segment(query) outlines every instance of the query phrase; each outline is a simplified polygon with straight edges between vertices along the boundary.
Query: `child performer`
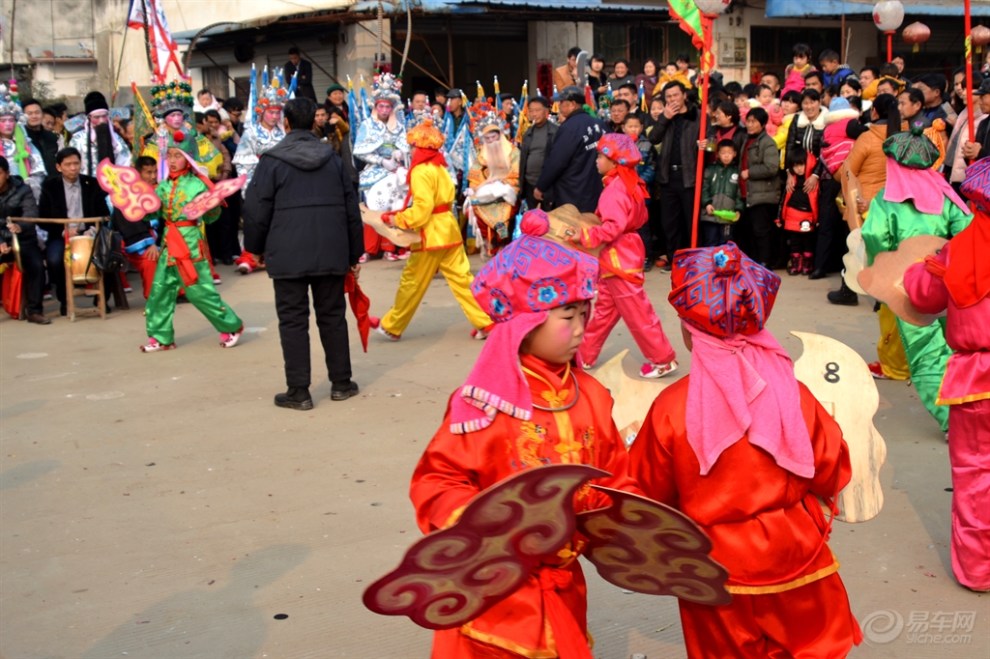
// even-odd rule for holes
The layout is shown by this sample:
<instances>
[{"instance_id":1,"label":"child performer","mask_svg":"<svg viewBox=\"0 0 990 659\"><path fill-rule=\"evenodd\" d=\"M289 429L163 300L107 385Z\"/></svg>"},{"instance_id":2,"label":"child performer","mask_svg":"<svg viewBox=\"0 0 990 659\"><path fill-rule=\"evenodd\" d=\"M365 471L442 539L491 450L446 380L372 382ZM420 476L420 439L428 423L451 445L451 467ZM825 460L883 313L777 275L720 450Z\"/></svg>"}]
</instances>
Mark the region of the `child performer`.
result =
<instances>
[{"instance_id":1,"label":"child performer","mask_svg":"<svg viewBox=\"0 0 990 659\"><path fill-rule=\"evenodd\" d=\"M939 392L938 404L949 406L949 453L953 485L952 506L951 557L953 573L960 584L974 591L990 592L990 509L985 496L990 489L990 334L986 329L990 321L990 262L986 259L990 245L990 158L984 158L968 168L962 191L975 205L975 219L933 257L910 267L904 277L904 286L912 302L920 311L934 314L947 310L946 340L953 350Z\"/></svg>"},{"instance_id":2,"label":"child performer","mask_svg":"<svg viewBox=\"0 0 990 659\"><path fill-rule=\"evenodd\" d=\"M818 214L818 186L809 192L805 191L805 184L816 163L814 156L800 146L792 145L787 150L785 158L786 174L788 181L778 223L784 229L790 252L790 259L787 271L789 275L809 274L813 271L814 261L815 230Z\"/></svg>"},{"instance_id":3,"label":"child performer","mask_svg":"<svg viewBox=\"0 0 990 659\"><path fill-rule=\"evenodd\" d=\"M371 327L390 340L397 341L412 319L434 276L439 270L465 315L474 327L471 334L475 339L484 340L492 323L471 295L472 276L468 259L463 247L460 228L452 212L456 189L447 168L446 160L440 150L444 142L443 134L427 119L406 133L406 141L413 147L411 163L408 174L410 206L399 212L385 212L381 220L402 229L418 231L422 239L411 247L412 254L405 264L392 308L381 318L371 317Z\"/></svg>"},{"instance_id":4,"label":"child performer","mask_svg":"<svg viewBox=\"0 0 990 659\"><path fill-rule=\"evenodd\" d=\"M831 522L822 514L821 500L835 512L833 499L851 478L849 455L839 427L804 385L796 380L790 358L769 331L763 330L780 285L779 277L742 254L732 242L720 247L682 250L675 255L669 299L681 317L685 343L692 352L691 374L666 388L655 401L630 452L630 465L646 495L684 511L708 533L713 545L711 556L728 569L731 604L713 607L679 601L682 626L689 657L844 657L862 637L837 570L840 566L827 545Z\"/></svg>"},{"instance_id":5,"label":"child performer","mask_svg":"<svg viewBox=\"0 0 990 659\"><path fill-rule=\"evenodd\" d=\"M704 212L700 217L701 239L703 246L715 246L724 244L730 240L733 223L737 221L745 207L745 201L742 196L740 186L739 169L736 159L737 151L735 142L731 139L722 139L716 146L716 161L705 168L701 202ZM716 211L733 214L734 220L716 215Z\"/></svg>"},{"instance_id":6,"label":"child performer","mask_svg":"<svg viewBox=\"0 0 990 659\"><path fill-rule=\"evenodd\" d=\"M643 288L644 243L637 231L647 220L646 187L635 171L641 155L634 141L625 134L614 133L603 136L598 143L597 168L604 178L604 187L596 211L602 223L583 232L572 240L586 248L601 247L599 262L601 270L598 298L581 347L580 358L583 365L589 367L595 363L608 336L620 317L625 321L635 341L648 360L639 370L643 378L662 378L677 369L676 355Z\"/></svg>"},{"instance_id":7,"label":"child performer","mask_svg":"<svg viewBox=\"0 0 990 659\"><path fill-rule=\"evenodd\" d=\"M146 305L146 324L149 342L140 348L144 352L153 352L175 348L173 322L177 295L180 287L184 287L186 297L210 322L220 333L220 345L226 349L237 344L243 329L243 322L220 297L214 286L204 248L205 242L197 220L189 220L184 214L184 205L209 188L195 160L198 148L194 137L178 130L168 136L167 163L169 176L157 186L157 193L162 202L161 215L164 222L164 246L159 257L155 278ZM205 222L211 222L219 216L220 208L215 208L202 217Z\"/></svg>"},{"instance_id":8,"label":"child performer","mask_svg":"<svg viewBox=\"0 0 990 659\"><path fill-rule=\"evenodd\" d=\"M887 157L885 186L872 199L862 230L868 264L872 264L879 252L896 250L902 240L918 235L933 235L948 238L958 234L970 224L972 216L964 201L933 167L940 154L937 147L923 133L923 124L915 120L908 131L895 134L883 141L882 150ZM922 403L944 432L948 432L948 409L936 403L951 351L945 340L945 318L940 318L929 326L919 327L897 318L897 326L902 339L912 382Z\"/></svg>"},{"instance_id":9,"label":"child performer","mask_svg":"<svg viewBox=\"0 0 990 659\"><path fill-rule=\"evenodd\" d=\"M420 528L426 532L450 526L475 494L520 471L541 465L564 463L592 465L613 474L594 482L613 488L639 492L628 474L628 455L609 414L613 402L607 390L574 363L599 275L596 259L541 237L549 226L542 210L528 211L520 223L523 235L502 249L477 275L471 290L496 323L466 383L452 395L443 422L414 470L410 494ZM517 591L463 627L434 633L433 658L564 657L570 659L591 659L586 621L586 586L578 559L584 543L576 535L571 543L541 565ZM608 505L607 497L583 487L574 499L577 512Z\"/></svg>"},{"instance_id":10,"label":"child performer","mask_svg":"<svg viewBox=\"0 0 990 659\"><path fill-rule=\"evenodd\" d=\"M132 268L139 272L142 282L144 298L148 299L150 295L159 257L160 237L158 230L160 223L158 211L147 215L142 221L134 222L127 221L118 209L114 209L112 217L113 228L121 234L124 244L124 253ZM136 162L136 168L144 182L157 187L157 164L154 158L147 156L140 156Z\"/></svg>"}]
</instances>

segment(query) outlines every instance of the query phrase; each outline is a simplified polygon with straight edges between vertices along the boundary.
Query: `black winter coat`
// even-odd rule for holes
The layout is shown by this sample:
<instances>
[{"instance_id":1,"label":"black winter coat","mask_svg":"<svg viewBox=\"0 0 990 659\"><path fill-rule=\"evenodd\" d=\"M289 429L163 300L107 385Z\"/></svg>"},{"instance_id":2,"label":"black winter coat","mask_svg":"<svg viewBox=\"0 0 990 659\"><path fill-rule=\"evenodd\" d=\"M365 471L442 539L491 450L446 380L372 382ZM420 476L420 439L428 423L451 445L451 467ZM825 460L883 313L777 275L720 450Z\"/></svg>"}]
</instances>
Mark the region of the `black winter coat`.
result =
<instances>
[{"instance_id":1,"label":"black winter coat","mask_svg":"<svg viewBox=\"0 0 990 659\"><path fill-rule=\"evenodd\" d=\"M271 278L298 278L310 276L343 275L357 263L363 251L363 227L354 186L345 172L340 158L329 144L322 143L310 130L293 130L278 144L262 156L247 191L242 211L244 222L244 247L249 253L264 253L267 272Z\"/></svg>"},{"instance_id":2,"label":"black winter coat","mask_svg":"<svg viewBox=\"0 0 990 659\"><path fill-rule=\"evenodd\" d=\"M0 224L6 225L7 217L19 217L38 218L38 209L30 187L25 184L20 176L11 176L8 181L7 189L0 193ZM28 222L16 222L21 229L19 240L37 239L36 224Z\"/></svg>"},{"instance_id":3,"label":"black winter coat","mask_svg":"<svg viewBox=\"0 0 990 659\"><path fill-rule=\"evenodd\" d=\"M544 193L550 192L555 208L569 203L575 205L580 212L594 212L603 188L601 175L596 171L597 142L605 133L601 122L582 111L578 111L560 125L548 152L536 187Z\"/></svg>"},{"instance_id":4,"label":"black winter coat","mask_svg":"<svg viewBox=\"0 0 990 659\"><path fill-rule=\"evenodd\" d=\"M52 176L57 174L55 158L59 149L58 142L58 138L53 132L40 128L37 130L26 129L26 133L31 141L39 151L45 166L47 176Z\"/></svg>"},{"instance_id":5,"label":"black winter coat","mask_svg":"<svg viewBox=\"0 0 990 659\"><path fill-rule=\"evenodd\" d=\"M655 180L657 185L666 185L670 182L671 154L673 149L679 149L680 153L682 170L681 174L684 188L690 188L695 186L698 151L697 145L700 125L700 113L695 106L689 105L687 111L671 119L661 113L648 137L651 143L661 145ZM674 122L683 122L680 138L680 144L673 144Z\"/></svg>"}]
</instances>

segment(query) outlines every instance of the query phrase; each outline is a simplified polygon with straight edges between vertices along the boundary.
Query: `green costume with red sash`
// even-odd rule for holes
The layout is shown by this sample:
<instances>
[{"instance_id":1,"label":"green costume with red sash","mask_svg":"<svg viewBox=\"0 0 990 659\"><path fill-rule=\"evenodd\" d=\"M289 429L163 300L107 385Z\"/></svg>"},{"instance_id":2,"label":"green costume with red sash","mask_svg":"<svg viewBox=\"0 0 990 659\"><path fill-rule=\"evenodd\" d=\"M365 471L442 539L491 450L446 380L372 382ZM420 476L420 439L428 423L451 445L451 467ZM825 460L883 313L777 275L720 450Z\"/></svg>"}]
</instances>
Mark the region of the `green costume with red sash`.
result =
<instances>
[{"instance_id":1,"label":"green costume with red sash","mask_svg":"<svg viewBox=\"0 0 990 659\"><path fill-rule=\"evenodd\" d=\"M156 191L162 203L161 212L165 234L164 242L150 296L146 305L146 325L148 336L167 346L174 342L173 319L179 290L184 287L186 297L210 322L217 331L223 333L234 333L242 330L243 322L222 299L214 286L209 266L204 257L204 243L199 221L186 218L183 211L186 204L207 189L207 185L188 169L176 178L167 178L159 183ZM203 215L203 222L209 223L217 219L221 210L217 208Z\"/></svg>"}]
</instances>

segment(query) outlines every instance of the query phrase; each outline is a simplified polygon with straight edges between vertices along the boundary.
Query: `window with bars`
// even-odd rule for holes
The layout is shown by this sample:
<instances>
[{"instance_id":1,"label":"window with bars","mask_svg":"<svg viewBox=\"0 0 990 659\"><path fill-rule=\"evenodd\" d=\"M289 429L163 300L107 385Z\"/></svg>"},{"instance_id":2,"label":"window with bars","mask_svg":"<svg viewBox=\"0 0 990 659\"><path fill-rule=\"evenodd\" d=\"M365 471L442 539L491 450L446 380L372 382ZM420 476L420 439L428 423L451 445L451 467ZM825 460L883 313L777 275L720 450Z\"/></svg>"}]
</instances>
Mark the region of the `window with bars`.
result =
<instances>
[{"instance_id":1,"label":"window with bars","mask_svg":"<svg viewBox=\"0 0 990 659\"><path fill-rule=\"evenodd\" d=\"M692 65L697 66L699 55L692 44L689 36L674 23L649 23L632 25L624 24L601 24L594 27L594 45L595 53L604 56L607 71L617 59L627 59L630 63L630 69L634 75L640 73L644 62L651 58L657 61L660 66L675 59L677 55L683 53L692 59Z\"/></svg>"}]
</instances>

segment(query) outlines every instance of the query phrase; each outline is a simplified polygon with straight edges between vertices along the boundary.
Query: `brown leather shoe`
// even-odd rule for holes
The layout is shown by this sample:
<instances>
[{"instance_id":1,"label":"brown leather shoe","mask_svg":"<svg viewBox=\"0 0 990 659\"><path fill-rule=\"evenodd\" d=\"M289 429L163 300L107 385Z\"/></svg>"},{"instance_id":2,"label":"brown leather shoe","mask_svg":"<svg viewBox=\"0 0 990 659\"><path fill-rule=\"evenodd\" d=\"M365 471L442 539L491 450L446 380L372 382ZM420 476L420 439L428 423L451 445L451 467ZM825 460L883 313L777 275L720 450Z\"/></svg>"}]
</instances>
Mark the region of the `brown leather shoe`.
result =
<instances>
[{"instance_id":1,"label":"brown leather shoe","mask_svg":"<svg viewBox=\"0 0 990 659\"><path fill-rule=\"evenodd\" d=\"M42 314L34 313L27 315L26 319L29 323L33 323L42 325L46 325L51 324L51 320Z\"/></svg>"}]
</instances>

